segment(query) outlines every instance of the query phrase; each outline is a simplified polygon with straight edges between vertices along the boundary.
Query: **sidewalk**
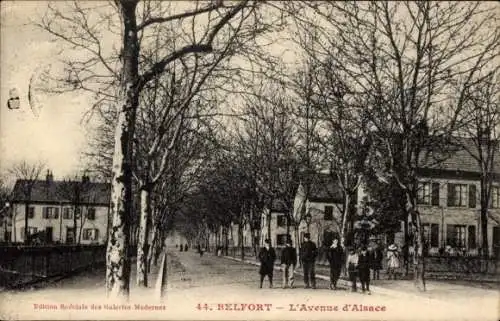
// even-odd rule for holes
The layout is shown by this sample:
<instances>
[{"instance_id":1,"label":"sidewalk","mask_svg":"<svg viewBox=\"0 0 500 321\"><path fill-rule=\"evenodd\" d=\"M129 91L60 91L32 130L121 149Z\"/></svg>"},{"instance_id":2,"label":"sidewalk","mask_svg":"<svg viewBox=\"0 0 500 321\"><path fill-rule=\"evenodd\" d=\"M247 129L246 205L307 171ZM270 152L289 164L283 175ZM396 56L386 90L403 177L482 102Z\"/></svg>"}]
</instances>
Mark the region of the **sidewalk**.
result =
<instances>
[{"instance_id":1,"label":"sidewalk","mask_svg":"<svg viewBox=\"0 0 500 321\"><path fill-rule=\"evenodd\" d=\"M498 304L500 298L498 288L494 289L484 289L476 287L440 281L426 281L426 291L422 292L415 287L413 280L371 280L370 289L374 294L378 293L401 298L405 298L410 300L416 298L424 298L428 300L439 302L448 302L452 301L458 303L461 301L465 301L472 297L479 298L492 298ZM324 280L329 280L329 268L325 266L320 266L316 265L316 278ZM350 282L341 276L341 278L338 283L343 286L350 287ZM244 262L258 266L261 264L254 259L245 259ZM240 258L236 258L229 256L223 256L224 258L242 262ZM296 269L295 273L302 276L303 274L301 267ZM276 269L281 270L281 266L276 263ZM361 288L361 284L358 281L358 288Z\"/></svg>"}]
</instances>

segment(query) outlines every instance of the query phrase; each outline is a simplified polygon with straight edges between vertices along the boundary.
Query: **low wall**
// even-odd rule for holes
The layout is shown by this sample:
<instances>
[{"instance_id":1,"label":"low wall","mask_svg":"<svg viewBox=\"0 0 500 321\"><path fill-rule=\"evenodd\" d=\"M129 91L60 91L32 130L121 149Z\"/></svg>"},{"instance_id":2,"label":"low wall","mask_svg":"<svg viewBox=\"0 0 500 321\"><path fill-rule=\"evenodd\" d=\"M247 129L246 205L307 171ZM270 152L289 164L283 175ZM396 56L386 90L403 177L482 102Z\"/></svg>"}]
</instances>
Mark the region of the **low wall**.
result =
<instances>
[{"instance_id":1,"label":"low wall","mask_svg":"<svg viewBox=\"0 0 500 321\"><path fill-rule=\"evenodd\" d=\"M18 286L51 277L62 275L100 263L104 263L106 259L106 249L105 245L82 245L78 246L70 245L58 245L56 246L10 246L0 247L0 287L5 288L14 288Z\"/></svg>"}]
</instances>

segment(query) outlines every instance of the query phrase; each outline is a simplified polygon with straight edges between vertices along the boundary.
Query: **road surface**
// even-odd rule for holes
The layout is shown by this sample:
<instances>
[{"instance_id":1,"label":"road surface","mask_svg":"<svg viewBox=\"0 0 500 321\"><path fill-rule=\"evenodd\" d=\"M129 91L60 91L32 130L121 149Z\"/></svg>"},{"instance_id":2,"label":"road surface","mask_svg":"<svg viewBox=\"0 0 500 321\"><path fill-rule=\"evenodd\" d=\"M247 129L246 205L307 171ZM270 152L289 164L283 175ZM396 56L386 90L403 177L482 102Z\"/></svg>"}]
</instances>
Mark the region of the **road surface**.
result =
<instances>
[{"instance_id":1,"label":"road surface","mask_svg":"<svg viewBox=\"0 0 500 321\"><path fill-rule=\"evenodd\" d=\"M281 289L281 272L275 271L275 288L269 290L266 281L262 290L258 288L258 266L208 254L201 257L193 252L174 252L169 267L168 295L163 300L159 299L155 287L156 269L151 277L150 288L141 291L132 285L130 301L126 303L106 301L104 294L104 269L96 269L39 289L0 294L0 319L38 319L65 320L70 319L187 320L333 320L430 320L498 320L498 295L491 291L464 293L457 299L433 298L411 295L404 290L379 293L372 291L372 295L351 292L346 288L335 291L329 290L327 281L318 280L318 289L304 289L302 277L296 275L296 289Z\"/></svg>"}]
</instances>

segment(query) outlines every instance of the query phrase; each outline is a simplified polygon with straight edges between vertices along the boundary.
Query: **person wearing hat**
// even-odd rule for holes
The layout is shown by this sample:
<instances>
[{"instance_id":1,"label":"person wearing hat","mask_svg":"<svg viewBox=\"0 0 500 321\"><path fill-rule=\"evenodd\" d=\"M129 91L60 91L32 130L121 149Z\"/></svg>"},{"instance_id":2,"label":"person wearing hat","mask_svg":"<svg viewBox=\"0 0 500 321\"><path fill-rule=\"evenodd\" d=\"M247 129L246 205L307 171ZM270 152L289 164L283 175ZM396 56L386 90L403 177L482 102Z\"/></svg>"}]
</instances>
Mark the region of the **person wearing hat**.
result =
<instances>
[{"instance_id":1,"label":"person wearing hat","mask_svg":"<svg viewBox=\"0 0 500 321\"><path fill-rule=\"evenodd\" d=\"M268 276L269 282L269 287L272 288L273 286L273 274L274 264L276 257L275 250L271 247L270 240L266 238L265 242L264 247L261 248L259 253L260 267L259 274L260 272L260 288L262 288L263 282L266 275Z\"/></svg>"},{"instance_id":2,"label":"person wearing hat","mask_svg":"<svg viewBox=\"0 0 500 321\"><path fill-rule=\"evenodd\" d=\"M379 280L380 278L380 270L382 270L383 253L380 245L377 242L376 247L372 249L370 257L371 259L371 268L373 271L373 280Z\"/></svg>"},{"instance_id":3,"label":"person wearing hat","mask_svg":"<svg viewBox=\"0 0 500 321\"><path fill-rule=\"evenodd\" d=\"M346 262L346 269L348 273L349 279L351 283L351 289L352 293L357 291L357 278L358 272L357 274L358 260L359 258L354 247L350 248L348 256Z\"/></svg>"},{"instance_id":4,"label":"person wearing hat","mask_svg":"<svg viewBox=\"0 0 500 321\"><path fill-rule=\"evenodd\" d=\"M391 244L388 248L387 255L387 267L388 279L392 279L391 278L395 279L396 277L395 273L400 266L399 257L399 253L395 244Z\"/></svg>"},{"instance_id":5,"label":"person wearing hat","mask_svg":"<svg viewBox=\"0 0 500 321\"><path fill-rule=\"evenodd\" d=\"M294 279L294 270L297 263L297 256L296 249L292 245L291 239L287 239L286 246L283 250L281 254L281 263L283 271L283 280L282 287L286 289L289 285L293 289Z\"/></svg>"},{"instance_id":6,"label":"person wearing hat","mask_svg":"<svg viewBox=\"0 0 500 321\"><path fill-rule=\"evenodd\" d=\"M366 290L368 294L371 294L369 287L370 281L370 267L371 259L366 246L362 246L360 254L358 256L358 273L362 288L362 292L365 293Z\"/></svg>"},{"instance_id":7,"label":"person wearing hat","mask_svg":"<svg viewBox=\"0 0 500 321\"><path fill-rule=\"evenodd\" d=\"M316 244L310 240L310 233L304 233L304 241L301 246L300 251L300 257L303 268L305 288L310 288L312 284L312 287L314 290L316 287L315 272L315 262L318 252Z\"/></svg>"},{"instance_id":8,"label":"person wearing hat","mask_svg":"<svg viewBox=\"0 0 500 321\"><path fill-rule=\"evenodd\" d=\"M334 238L332 244L327 251L327 258L329 262L330 268L330 289L335 290L337 289L337 284L340 274L344 258L344 252L342 248L338 243L339 243L337 238Z\"/></svg>"}]
</instances>

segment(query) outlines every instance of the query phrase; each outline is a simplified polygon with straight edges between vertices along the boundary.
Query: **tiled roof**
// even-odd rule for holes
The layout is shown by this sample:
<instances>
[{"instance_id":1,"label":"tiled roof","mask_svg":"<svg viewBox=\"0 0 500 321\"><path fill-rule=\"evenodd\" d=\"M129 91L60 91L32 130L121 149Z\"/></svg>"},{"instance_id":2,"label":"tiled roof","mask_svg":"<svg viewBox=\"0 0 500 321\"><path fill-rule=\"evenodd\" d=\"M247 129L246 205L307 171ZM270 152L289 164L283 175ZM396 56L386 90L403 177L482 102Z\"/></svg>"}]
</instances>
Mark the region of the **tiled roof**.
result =
<instances>
[{"instance_id":1,"label":"tiled roof","mask_svg":"<svg viewBox=\"0 0 500 321\"><path fill-rule=\"evenodd\" d=\"M33 184L31 196L31 202L38 203L71 203L71 199L74 194L71 189L77 185L75 184L80 184L81 188L80 202L85 204L108 205L110 201L111 187L109 183L91 182L83 184L80 182L50 181L46 180L36 180ZM28 182L27 180L17 180L12 192L12 202L25 202L27 198L24 191L27 186Z\"/></svg>"},{"instance_id":2,"label":"tiled roof","mask_svg":"<svg viewBox=\"0 0 500 321\"><path fill-rule=\"evenodd\" d=\"M271 211L273 212L277 212L282 213L288 211L288 207L287 206L283 200L279 200L275 199L277 200L273 200L272 204L272 208Z\"/></svg>"},{"instance_id":3,"label":"tiled roof","mask_svg":"<svg viewBox=\"0 0 500 321\"><path fill-rule=\"evenodd\" d=\"M455 146L451 146L449 151L438 151L430 153L426 159L422 158L422 162L424 165L422 168L461 172L480 173L481 170L477 160L472 155L478 155L477 148L472 140L473 139L459 138L455 138ZM497 149L497 151L494 156L494 173L500 174L500 150Z\"/></svg>"},{"instance_id":4,"label":"tiled roof","mask_svg":"<svg viewBox=\"0 0 500 321\"><path fill-rule=\"evenodd\" d=\"M308 176L309 186L308 197L310 201L328 202L339 203L343 202L343 193L338 181L335 178L328 174L314 174Z\"/></svg>"}]
</instances>

